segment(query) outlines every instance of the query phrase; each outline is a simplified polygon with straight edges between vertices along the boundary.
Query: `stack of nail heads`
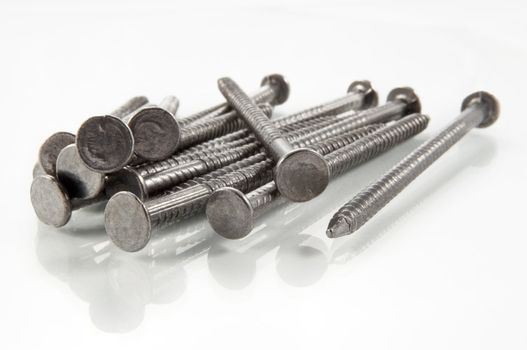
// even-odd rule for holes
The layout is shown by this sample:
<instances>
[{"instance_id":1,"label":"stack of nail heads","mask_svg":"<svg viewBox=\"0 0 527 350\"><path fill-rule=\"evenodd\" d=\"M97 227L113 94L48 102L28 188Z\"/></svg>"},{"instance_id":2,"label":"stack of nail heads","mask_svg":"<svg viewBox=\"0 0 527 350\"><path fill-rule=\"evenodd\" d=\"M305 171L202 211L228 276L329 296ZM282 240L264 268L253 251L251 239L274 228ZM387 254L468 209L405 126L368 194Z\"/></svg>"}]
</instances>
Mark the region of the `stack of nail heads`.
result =
<instances>
[{"instance_id":1,"label":"stack of nail heads","mask_svg":"<svg viewBox=\"0 0 527 350\"><path fill-rule=\"evenodd\" d=\"M324 201L324 191L333 179L374 158L423 131L428 126L429 118L422 114L419 98L410 87L396 88L389 92L385 102L380 105L377 93L368 81L354 81L341 96L280 118L273 118L274 108L288 101L290 85L282 75L272 74L263 78L258 90L249 95L230 78L219 78L218 85L224 101L185 117L178 116L179 99L170 95L157 104L150 103L145 96L133 97L110 113L91 117L82 123L76 133L58 132L50 136L41 146L33 174L31 200L36 214L43 223L57 227L67 225L74 211L96 203L106 202L104 216L106 232L116 246L128 252L141 251L149 242L157 229L170 224L177 232L177 222L205 212L212 229L225 238L240 239L250 234L260 214L267 208L289 202ZM498 104L490 94L480 92L471 95L464 102L462 116L437 139L419 149L399 166L341 209L332 220L327 233L330 238L352 233L434 160L474 126L489 126L498 116ZM404 170L408 167L412 169L410 174Z\"/></svg>"}]
</instances>

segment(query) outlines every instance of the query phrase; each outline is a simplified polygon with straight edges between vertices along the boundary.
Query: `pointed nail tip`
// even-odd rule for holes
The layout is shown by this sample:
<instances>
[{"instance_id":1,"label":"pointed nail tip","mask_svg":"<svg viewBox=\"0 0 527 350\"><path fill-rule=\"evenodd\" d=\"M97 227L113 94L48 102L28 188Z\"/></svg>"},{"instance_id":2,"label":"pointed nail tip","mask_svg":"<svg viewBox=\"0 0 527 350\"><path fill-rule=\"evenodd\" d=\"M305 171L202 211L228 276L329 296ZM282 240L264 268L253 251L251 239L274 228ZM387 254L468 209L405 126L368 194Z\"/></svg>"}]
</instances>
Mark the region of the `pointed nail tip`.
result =
<instances>
[{"instance_id":1,"label":"pointed nail tip","mask_svg":"<svg viewBox=\"0 0 527 350\"><path fill-rule=\"evenodd\" d=\"M335 238L334 233L333 235L333 230L330 228L329 227L326 231L326 234L328 238Z\"/></svg>"},{"instance_id":2,"label":"pointed nail tip","mask_svg":"<svg viewBox=\"0 0 527 350\"><path fill-rule=\"evenodd\" d=\"M338 238L352 233L349 226L346 221L340 218L329 224L327 231L326 229L326 234L328 238Z\"/></svg>"}]
</instances>

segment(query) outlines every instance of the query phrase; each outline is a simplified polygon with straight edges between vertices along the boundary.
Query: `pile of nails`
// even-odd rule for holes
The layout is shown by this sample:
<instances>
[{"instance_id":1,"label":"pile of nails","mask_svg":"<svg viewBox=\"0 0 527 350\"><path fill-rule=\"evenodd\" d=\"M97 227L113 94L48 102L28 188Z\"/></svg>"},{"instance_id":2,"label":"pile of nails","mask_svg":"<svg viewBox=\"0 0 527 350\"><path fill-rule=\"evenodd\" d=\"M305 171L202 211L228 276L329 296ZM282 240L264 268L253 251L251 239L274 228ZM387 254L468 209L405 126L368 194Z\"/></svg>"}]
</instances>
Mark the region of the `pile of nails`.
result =
<instances>
[{"instance_id":1,"label":"pile of nails","mask_svg":"<svg viewBox=\"0 0 527 350\"><path fill-rule=\"evenodd\" d=\"M175 116L180 102L173 96L168 96L158 105L149 103L146 97L134 97L109 114L91 117L81 125L76 135L66 132L58 132L49 137L41 146L31 188L31 201L37 216L43 223L57 227L64 226L70 219L72 211L100 202L106 202L104 217L106 231L113 243L123 250L133 252L144 249L157 229L204 212L211 226L219 235L231 239L239 239L250 235L258 215L268 208L286 201L307 202L322 194L332 179L376 157L424 130L430 118L422 113L418 96L408 87L396 88L389 92L385 103L379 106L377 93L368 81L354 81L343 96L281 118L272 118L273 107L285 103L289 95L289 84L283 76L275 73L264 78L259 89L249 96L230 78L219 78L218 87L226 101L184 118ZM353 233L382 208L430 165L474 127L488 127L498 118L499 104L490 93L479 91L469 95L462 103L461 114L435 137L425 142L379 179L357 194L332 217L326 233L331 239Z\"/></svg>"}]
</instances>

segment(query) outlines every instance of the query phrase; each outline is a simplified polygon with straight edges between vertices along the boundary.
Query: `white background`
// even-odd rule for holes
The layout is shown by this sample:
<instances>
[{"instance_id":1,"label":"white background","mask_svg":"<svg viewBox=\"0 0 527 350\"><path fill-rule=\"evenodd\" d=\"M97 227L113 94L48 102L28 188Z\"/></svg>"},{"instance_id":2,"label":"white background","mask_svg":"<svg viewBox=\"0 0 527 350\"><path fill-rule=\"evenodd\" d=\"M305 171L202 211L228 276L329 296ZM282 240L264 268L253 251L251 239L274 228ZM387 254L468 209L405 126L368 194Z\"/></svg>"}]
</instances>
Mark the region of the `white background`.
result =
<instances>
[{"instance_id":1,"label":"white background","mask_svg":"<svg viewBox=\"0 0 527 350\"><path fill-rule=\"evenodd\" d=\"M111 349L211 348L248 349L298 348L337 349L447 349L523 349L527 348L526 157L527 6L525 1L464 1L428 3L424 1L255 1L118 1L2 1L0 5L0 71L3 249L0 255L0 348ZM75 132L85 117L108 112L132 95L145 94L154 102L171 93L180 97L182 116L221 101L215 79L229 75L249 91L256 89L262 76L276 72L286 75L292 86L290 100L276 111L283 115L341 95L353 80L370 79L383 99L392 87L411 85L422 98L423 109L433 120L423 134L335 181L322 196L309 204L284 206L259 220L262 229L245 241L229 243L217 238L201 217L171 228L140 254L125 254L112 247L104 233L101 209L76 213L69 225L59 231L38 223L29 202L31 171L40 143L51 133L61 130ZM340 240L328 240L324 233L329 218L340 205L457 116L463 97L480 88L494 93L501 100L502 116L491 128L472 131L357 234Z\"/></svg>"}]
</instances>

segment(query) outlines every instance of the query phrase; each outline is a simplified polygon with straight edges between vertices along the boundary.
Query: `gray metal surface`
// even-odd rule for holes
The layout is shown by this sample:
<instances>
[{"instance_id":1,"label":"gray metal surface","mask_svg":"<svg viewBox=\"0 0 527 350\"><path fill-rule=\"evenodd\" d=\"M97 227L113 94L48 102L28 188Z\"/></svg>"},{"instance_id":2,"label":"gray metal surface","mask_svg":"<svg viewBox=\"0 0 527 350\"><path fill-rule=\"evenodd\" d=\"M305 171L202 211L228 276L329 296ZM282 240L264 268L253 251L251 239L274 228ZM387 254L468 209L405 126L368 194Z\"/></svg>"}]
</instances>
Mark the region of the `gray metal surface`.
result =
<instances>
[{"instance_id":1,"label":"gray metal surface","mask_svg":"<svg viewBox=\"0 0 527 350\"><path fill-rule=\"evenodd\" d=\"M110 197L120 191L130 191L143 200L175 185L193 176L198 176L240 159L248 147L256 150L262 146L253 137L249 136L240 143L230 142L226 149L217 149L216 147L221 144L219 139L215 139L214 148L199 149L188 154L179 153L165 160L142 166L136 169L128 167L111 175L107 185L107 196ZM322 141L332 136L340 135L361 125L366 124L371 120L393 119L405 108L403 103L394 110L384 110L365 115L361 114L357 115L345 113L341 116L337 115L327 120L311 118L314 114L303 114L308 120L301 122L297 117L290 122L297 126L293 131L284 134L295 146L305 146L317 141ZM337 121L350 119L343 128ZM221 157L211 156L210 152L215 152ZM326 126L336 124L336 128L327 128ZM282 130L286 129L288 125L278 128ZM363 96L359 96L358 100L362 100ZM221 115L215 119L220 119ZM265 108L261 109L266 112Z\"/></svg>"},{"instance_id":2,"label":"gray metal surface","mask_svg":"<svg viewBox=\"0 0 527 350\"><path fill-rule=\"evenodd\" d=\"M275 170L275 180L281 193L291 200L299 202L308 201L323 192L329 180L329 170L322 156L308 149L294 149L279 130L265 116L235 82L228 78L218 79L218 87L227 100L237 111L262 144L277 162ZM297 176L300 168L304 176Z\"/></svg>"},{"instance_id":3,"label":"gray metal surface","mask_svg":"<svg viewBox=\"0 0 527 350\"><path fill-rule=\"evenodd\" d=\"M282 123L280 119L272 121L274 125L287 134L287 139L291 142L302 138L309 134L313 134L318 140L322 140L328 137L329 133L333 134L337 134L340 132L325 127L341 120L355 118L354 124L346 124L348 130L362 126L367 124L373 117L358 116L352 113L344 113L340 115L330 116L324 114L320 115L311 112L297 114L288 122L291 124ZM205 156L212 151L221 151L223 148L238 147L246 144L258 142L253 135L248 129L241 129L225 135L214 138L193 147L177 153L167 159L157 162L142 165L138 167L137 172L142 176L151 175L179 165L181 160L188 161L193 160L197 157ZM217 117L214 122L210 121L206 123L198 123L189 127L194 129L209 130L208 138L216 137L218 133L212 130L216 119L220 119L222 117ZM392 111L384 111L380 112L383 117L379 117L379 113L371 113L379 120L393 118ZM264 105L259 105L260 109L269 116L272 110ZM357 98L362 101L363 96L357 95ZM303 120L298 117L300 114L307 120ZM198 134L202 131L197 131L193 134ZM401 105L400 110L405 110ZM340 130L346 130L343 126ZM192 158L188 159L189 156L193 156Z\"/></svg>"},{"instance_id":4,"label":"gray metal surface","mask_svg":"<svg viewBox=\"0 0 527 350\"><path fill-rule=\"evenodd\" d=\"M428 126L429 117L419 114L415 114L406 117L382 129L369 127L359 129L346 138L338 137L310 147L315 151L324 155L329 165L331 179L375 157L424 130ZM274 181L273 181L245 195L236 189L224 188L212 194L207 204L206 211L207 217L213 229L223 237L231 239L240 239L245 237L252 231L256 218L265 209L272 205L280 204L283 200ZM366 132L370 128L371 132Z\"/></svg>"},{"instance_id":5,"label":"gray metal surface","mask_svg":"<svg viewBox=\"0 0 527 350\"><path fill-rule=\"evenodd\" d=\"M274 106L284 103L289 96L290 86L285 77L279 74L272 74L262 78L260 89L254 94L250 96L255 103L269 103ZM225 101L223 103L213 106L189 116L181 119L181 125L186 126L196 122L210 119L228 112L232 109Z\"/></svg>"},{"instance_id":6,"label":"gray metal surface","mask_svg":"<svg viewBox=\"0 0 527 350\"><path fill-rule=\"evenodd\" d=\"M66 225L70 219L73 211L86 206L103 201L106 197L100 196L92 199L82 200L71 198L64 187L55 177L48 175L40 175L33 179L30 191L30 195L33 208L39 220L48 225L59 227Z\"/></svg>"},{"instance_id":7,"label":"gray metal surface","mask_svg":"<svg viewBox=\"0 0 527 350\"><path fill-rule=\"evenodd\" d=\"M181 137L177 148L184 149L209 140L228 134L246 127L245 123L240 119L238 117L238 113L234 110L232 110L216 117L184 127L181 132ZM258 107L268 118L272 115L273 109L272 105L266 103L258 104Z\"/></svg>"},{"instance_id":8,"label":"gray metal surface","mask_svg":"<svg viewBox=\"0 0 527 350\"><path fill-rule=\"evenodd\" d=\"M177 97L169 95L165 97L159 105L152 105L144 106L134 113L127 122L134 139L134 147L133 152L140 158L146 160L158 160L163 159L173 154L178 147L180 136L180 126L178 121L175 117L179 104Z\"/></svg>"},{"instance_id":9,"label":"gray metal surface","mask_svg":"<svg viewBox=\"0 0 527 350\"><path fill-rule=\"evenodd\" d=\"M40 175L45 175L46 173L43 168L40 164L41 163L37 161L34 166L33 169L32 173L32 177L34 178Z\"/></svg>"},{"instance_id":10,"label":"gray metal surface","mask_svg":"<svg viewBox=\"0 0 527 350\"><path fill-rule=\"evenodd\" d=\"M491 125L497 120L499 113L499 104L495 97L486 92L477 92L470 95L463 101L461 114L435 137L425 142L401 161L378 180L374 182L359 193L335 213L328 226L327 237L335 238L350 234L356 231L394 198L407 186L467 133L475 127L486 127Z\"/></svg>"},{"instance_id":11,"label":"gray metal surface","mask_svg":"<svg viewBox=\"0 0 527 350\"><path fill-rule=\"evenodd\" d=\"M384 105L378 106L363 110L357 111L348 111L335 116L328 121L327 125L319 124L319 128L311 132L309 136L309 144L336 136L370 124L381 123L397 120L411 113L415 113L420 111L420 105L419 98L411 88L396 88L390 92ZM304 130L295 130L288 133L288 140L293 140L297 141L297 147L302 147L307 146L302 141L305 135Z\"/></svg>"},{"instance_id":12,"label":"gray metal surface","mask_svg":"<svg viewBox=\"0 0 527 350\"><path fill-rule=\"evenodd\" d=\"M156 195L183 182L225 166L254 154L260 147L255 144L249 144L231 149L227 149L223 151L205 154L192 160L187 161L151 175L145 176L140 175L139 171L131 167L127 167L109 176L106 192L108 198L121 191L128 191L134 194L143 200Z\"/></svg>"},{"instance_id":13,"label":"gray metal surface","mask_svg":"<svg viewBox=\"0 0 527 350\"><path fill-rule=\"evenodd\" d=\"M135 219L127 216L117 209L111 209L105 217L105 226L108 234L114 243L122 249L128 251L135 251L144 248L151 236L152 230L162 226L172 224L180 220L197 214L203 211L209 197L215 190L225 187L233 187L245 192L257 188L272 179L272 170L273 161L267 157L267 152L261 152L203 176L194 178L181 185L177 186L163 195L144 202L136 196L136 200L144 206L148 215L148 226L146 221L136 225L137 229L124 229L122 225L128 227L127 222ZM122 191L111 198L108 204L115 207L120 205ZM362 133L376 130L379 126L370 126L355 133ZM306 144L310 144L309 140L315 142L307 133L300 141ZM344 136L338 141L330 141L340 146L345 138L352 139L353 136ZM328 151L332 150L328 143L320 144L320 149ZM128 206L130 202L129 194L123 200ZM113 211L118 212L120 215L112 215Z\"/></svg>"},{"instance_id":14,"label":"gray metal surface","mask_svg":"<svg viewBox=\"0 0 527 350\"><path fill-rule=\"evenodd\" d=\"M58 132L55 133L45 140L39 150L38 159L40 165L45 173L49 175L55 176L56 170L56 161L59 154L62 149L67 146L75 143L75 135L71 133L67 132Z\"/></svg>"},{"instance_id":15,"label":"gray metal surface","mask_svg":"<svg viewBox=\"0 0 527 350\"><path fill-rule=\"evenodd\" d=\"M212 172L207 175L193 179L152 200L143 203L148 209L149 221L156 223L148 227L149 233L121 230L120 225L121 220L129 220L121 216L114 216L109 214L105 217L108 234L112 237L115 231L117 237L114 242L124 250L135 249L142 249L142 245L131 244L136 236L140 239L144 237L150 237L150 230L157 228L161 223L170 224L203 211L206 201L216 188L228 187L227 183L236 183L238 187L243 186L257 188L255 181L262 184L271 180L271 172L267 170L273 163L267 156L267 152L260 152L255 155ZM333 131L320 133L316 124L305 128L304 133L300 132L295 133L295 137L290 139L293 147L306 147L323 141L335 136ZM356 125L371 120L387 120L400 116L405 109L406 104L400 103L397 108L386 111L373 113L373 117L361 115L353 115L349 118L357 118L362 121ZM119 206L119 192L109 200L110 205ZM264 165L265 172L261 174L255 174L254 169ZM123 240L118 237L126 234L127 239ZM343 128L340 132L344 134L349 131ZM320 146L327 150L327 143ZM142 228L148 225L138 225Z\"/></svg>"},{"instance_id":16,"label":"gray metal surface","mask_svg":"<svg viewBox=\"0 0 527 350\"><path fill-rule=\"evenodd\" d=\"M77 133L76 144L81 158L88 168L103 173L109 173L120 169L132 159L134 146L134 139L131 131L124 119L129 115L147 103L146 97L140 96L131 99L115 111L108 115L91 117L82 124Z\"/></svg>"},{"instance_id":17,"label":"gray metal surface","mask_svg":"<svg viewBox=\"0 0 527 350\"><path fill-rule=\"evenodd\" d=\"M103 191L105 182L105 175L94 171L88 168L81 159L75 145L72 144L65 147L60 153L57 159L56 170L56 177L66 189L69 195L74 198L84 199L88 199L96 197Z\"/></svg>"},{"instance_id":18,"label":"gray metal surface","mask_svg":"<svg viewBox=\"0 0 527 350\"><path fill-rule=\"evenodd\" d=\"M176 116L180 105L180 101L176 96L172 95L167 95L169 96L164 97L160 103L159 106L160 106L171 112L174 116Z\"/></svg>"},{"instance_id":19,"label":"gray metal surface","mask_svg":"<svg viewBox=\"0 0 527 350\"><path fill-rule=\"evenodd\" d=\"M362 81L356 81L351 84L348 89L348 93L344 96L306 109L279 119L273 120L275 127L280 127L293 124L297 122L309 120L316 117L326 116L332 114L339 114L352 109L365 109L373 107L378 104L378 94L372 87L370 82L366 80Z\"/></svg>"},{"instance_id":20,"label":"gray metal surface","mask_svg":"<svg viewBox=\"0 0 527 350\"><path fill-rule=\"evenodd\" d=\"M151 161L164 159L172 154L178 149L191 146L222 134L238 129L241 125L236 119L236 113L229 112L229 106L225 103L207 110L194 120L191 126L187 118L179 121L175 119L173 111L165 109L177 107L173 100L166 101L166 106L143 106L137 111L122 117L109 116L93 117L84 122L78 133L77 143L81 157L88 167L95 171L109 173L117 171L131 163L135 154L138 158ZM284 102L283 98L288 96L289 86L283 77L279 75L273 75L266 78L260 90L253 97L257 103L265 103L278 104ZM203 120L197 124L196 120ZM224 113L229 114L225 118Z\"/></svg>"},{"instance_id":21,"label":"gray metal surface","mask_svg":"<svg viewBox=\"0 0 527 350\"><path fill-rule=\"evenodd\" d=\"M137 251L145 247L151 237L153 229L173 223L202 211L209 196L218 188L229 186L247 191L257 187L268 181L271 175L272 161L266 160L264 156L257 157L253 156L256 160L263 159L254 164L236 171L182 189L170 194L143 203L138 197L128 192L119 192L110 199L105 210L105 226L107 234L118 247L126 251Z\"/></svg>"},{"instance_id":22,"label":"gray metal surface","mask_svg":"<svg viewBox=\"0 0 527 350\"><path fill-rule=\"evenodd\" d=\"M54 177L47 175L42 175L34 178L31 187L30 193L32 205L37 216L43 223L57 227L60 227L66 224L70 218L72 209L70 200L66 190Z\"/></svg>"}]
</instances>

